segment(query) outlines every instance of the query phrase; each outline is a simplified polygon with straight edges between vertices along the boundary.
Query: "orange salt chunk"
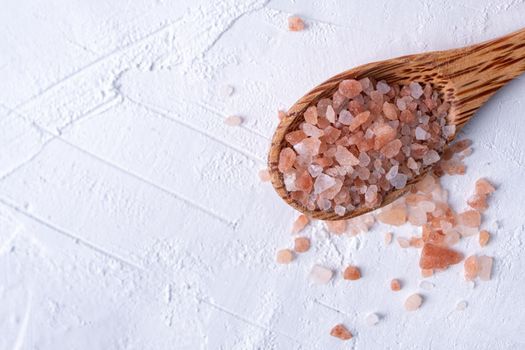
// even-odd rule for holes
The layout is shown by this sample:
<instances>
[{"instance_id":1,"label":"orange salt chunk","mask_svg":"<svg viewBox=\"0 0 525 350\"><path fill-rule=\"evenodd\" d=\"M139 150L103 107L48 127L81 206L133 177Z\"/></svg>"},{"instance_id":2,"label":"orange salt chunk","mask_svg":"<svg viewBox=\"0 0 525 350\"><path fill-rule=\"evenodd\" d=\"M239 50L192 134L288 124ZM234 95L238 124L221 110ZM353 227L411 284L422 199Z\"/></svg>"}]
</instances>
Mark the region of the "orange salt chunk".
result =
<instances>
[{"instance_id":1,"label":"orange salt chunk","mask_svg":"<svg viewBox=\"0 0 525 350\"><path fill-rule=\"evenodd\" d=\"M493 258L488 256L481 256L478 258L479 266L479 270L478 275L481 280L486 281L490 280L491 278L492 268L493 262Z\"/></svg>"},{"instance_id":2,"label":"orange salt chunk","mask_svg":"<svg viewBox=\"0 0 525 350\"><path fill-rule=\"evenodd\" d=\"M295 153L291 148L287 147L288 148L283 148L280 153L279 158L278 168L281 172L285 172L291 169L294 163L296 158L296 154Z\"/></svg>"},{"instance_id":3,"label":"orange salt chunk","mask_svg":"<svg viewBox=\"0 0 525 350\"><path fill-rule=\"evenodd\" d=\"M305 170L298 175L295 182L296 189L307 193L310 193L313 187L313 180L309 173Z\"/></svg>"},{"instance_id":4,"label":"orange salt chunk","mask_svg":"<svg viewBox=\"0 0 525 350\"><path fill-rule=\"evenodd\" d=\"M295 252L300 253L302 253L308 251L310 248L310 241L308 238L304 237L297 237L294 242L294 248Z\"/></svg>"},{"instance_id":5,"label":"orange salt chunk","mask_svg":"<svg viewBox=\"0 0 525 350\"><path fill-rule=\"evenodd\" d=\"M430 277L432 276L434 272L433 269L422 269L421 272L421 276L425 278Z\"/></svg>"},{"instance_id":6,"label":"orange salt chunk","mask_svg":"<svg viewBox=\"0 0 525 350\"><path fill-rule=\"evenodd\" d=\"M481 230L479 234L479 245L482 247L486 246L490 238L490 235L488 231L484 230Z\"/></svg>"},{"instance_id":7,"label":"orange salt chunk","mask_svg":"<svg viewBox=\"0 0 525 350\"><path fill-rule=\"evenodd\" d=\"M457 218L459 224L469 227L479 227L481 223L481 214L476 210L469 210L462 213L458 214Z\"/></svg>"},{"instance_id":8,"label":"orange salt chunk","mask_svg":"<svg viewBox=\"0 0 525 350\"><path fill-rule=\"evenodd\" d=\"M295 32L298 31L302 31L304 28L305 27L304 22L300 17L296 16L290 16L288 19L288 29Z\"/></svg>"},{"instance_id":9,"label":"orange salt chunk","mask_svg":"<svg viewBox=\"0 0 525 350\"><path fill-rule=\"evenodd\" d=\"M401 290L401 284L399 280L397 279L392 279L390 285L390 287L392 291L397 291Z\"/></svg>"},{"instance_id":10,"label":"orange salt chunk","mask_svg":"<svg viewBox=\"0 0 525 350\"><path fill-rule=\"evenodd\" d=\"M428 224L423 226L422 239L425 243L441 244L444 242L445 236L441 231L435 230L431 228L430 228Z\"/></svg>"},{"instance_id":11,"label":"orange salt chunk","mask_svg":"<svg viewBox=\"0 0 525 350\"><path fill-rule=\"evenodd\" d=\"M462 254L448 248L436 245L430 243L426 243L423 247L420 260L419 265L422 269L426 269L445 268L451 265L459 263L463 259Z\"/></svg>"},{"instance_id":12,"label":"orange salt chunk","mask_svg":"<svg viewBox=\"0 0 525 350\"><path fill-rule=\"evenodd\" d=\"M339 220L335 221L325 221L325 223L329 232L336 234L341 234L345 233L347 226L347 221L345 220Z\"/></svg>"},{"instance_id":13,"label":"orange salt chunk","mask_svg":"<svg viewBox=\"0 0 525 350\"><path fill-rule=\"evenodd\" d=\"M475 190L476 194L481 195L487 195L492 193L496 190L495 189L491 183L485 179L482 178L477 180L475 186Z\"/></svg>"},{"instance_id":14,"label":"orange salt chunk","mask_svg":"<svg viewBox=\"0 0 525 350\"><path fill-rule=\"evenodd\" d=\"M472 208L477 210L481 212L485 211L488 207L486 199L487 199L486 195L473 194L467 201L467 204Z\"/></svg>"},{"instance_id":15,"label":"orange salt chunk","mask_svg":"<svg viewBox=\"0 0 525 350\"><path fill-rule=\"evenodd\" d=\"M381 209L383 210L376 216L378 220L386 224L394 225L395 226L399 226L405 223L407 218L407 215L405 206L400 204L395 205L391 206Z\"/></svg>"},{"instance_id":16,"label":"orange salt chunk","mask_svg":"<svg viewBox=\"0 0 525 350\"><path fill-rule=\"evenodd\" d=\"M351 339L353 336L351 332L343 325L341 324L337 324L339 325L334 326L330 332L330 335L345 341Z\"/></svg>"},{"instance_id":17,"label":"orange salt chunk","mask_svg":"<svg viewBox=\"0 0 525 350\"><path fill-rule=\"evenodd\" d=\"M469 281L473 280L477 277L479 270L479 264L478 259L477 257L473 255L474 256L469 256L464 262L464 274L465 280Z\"/></svg>"},{"instance_id":18,"label":"orange salt chunk","mask_svg":"<svg viewBox=\"0 0 525 350\"><path fill-rule=\"evenodd\" d=\"M359 268L355 266L348 266L344 271L343 278L346 280L357 280L361 278L361 274Z\"/></svg>"},{"instance_id":19,"label":"orange salt chunk","mask_svg":"<svg viewBox=\"0 0 525 350\"><path fill-rule=\"evenodd\" d=\"M292 228L292 233L297 233L304 229L309 222L309 218L306 215L302 214L298 216L298 217L294 222Z\"/></svg>"},{"instance_id":20,"label":"orange salt chunk","mask_svg":"<svg viewBox=\"0 0 525 350\"><path fill-rule=\"evenodd\" d=\"M291 250L287 249L282 249L277 252L277 257L276 259L278 264L287 264L291 262L294 258L293 252Z\"/></svg>"}]
</instances>

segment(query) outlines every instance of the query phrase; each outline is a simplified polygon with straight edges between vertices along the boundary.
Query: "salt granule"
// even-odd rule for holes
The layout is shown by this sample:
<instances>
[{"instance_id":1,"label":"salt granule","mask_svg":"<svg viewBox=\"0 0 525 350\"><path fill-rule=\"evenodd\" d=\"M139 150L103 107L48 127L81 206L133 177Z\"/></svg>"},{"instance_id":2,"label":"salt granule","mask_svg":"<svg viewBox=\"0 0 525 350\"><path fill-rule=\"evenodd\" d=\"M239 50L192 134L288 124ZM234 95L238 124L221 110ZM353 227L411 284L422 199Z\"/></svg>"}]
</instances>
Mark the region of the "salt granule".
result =
<instances>
[{"instance_id":1,"label":"salt granule","mask_svg":"<svg viewBox=\"0 0 525 350\"><path fill-rule=\"evenodd\" d=\"M304 28L305 27L304 22L300 17L296 16L290 16L288 19L288 29L291 31L302 31Z\"/></svg>"},{"instance_id":2,"label":"salt granule","mask_svg":"<svg viewBox=\"0 0 525 350\"><path fill-rule=\"evenodd\" d=\"M351 339L353 336L351 332L343 325L342 324L338 324L331 329L330 334L332 336L340 339L345 341Z\"/></svg>"},{"instance_id":3,"label":"salt granule","mask_svg":"<svg viewBox=\"0 0 525 350\"><path fill-rule=\"evenodd\" d=\"M271 177L269 171L267 169L263 169L259 171L258 175L260 179L262 182L266 182L270 181Z\"/></svg>"},{"instance_id":4,"label":"salt granule","mask_svg":"<svg viewBox=\"0 0 525 350\"><path fill-rule=\"evenodd\" d=\"M349 266L344 270L343 277L346 280L357 280L361 278L361 274L359 268L355 266Z\"/></svg>"},{"instance_id":5,"label":"salt granule","mask_svg":"<svg viewBox=\"0 0 525 350\"><path fill-rule=\"evenodd\" d=\"M416 293L411 295L406 299L404 304L405 310L410 311L414 311L418 309L421 305L423 300L421 296L420 295Z\"/></svg>"},{"instance_id":6,"label":"salt granule","mask_svg":"<svg viewBox=\"0 0 525 350\"><path fill-rule=\"evenodd\" d=\"M309 218L306 215L302 214L300 215L299 215L297 219L294 221L291 232L295 234L303 230L309 222Z\"/></svg>"},{"instance_id":7,"label":"salt granule","mask_svg":"<svg viewBox=\"0 0 525 350\"><path fill-rule=\"evenodd\" d=\"M397 279L393 279L390 284L390 287L392 291L397 291L401 290L401 284L399 280Z\"/></svg>"},{"instance_id":8,"label":"salt granule","mask_svg":"<svg viewBox=\"0 0 525 350\"><path fill-rule=\"evenodd\" d=\"M310 248L310 240L306 237L297 237L294 242L294 251L300 253L302 253L308 251Z\"/></svg>"},{"instance_id":9,"label":"salt granule","mask_svg":"<svg viewBox=\"0 0 525 350\"><path fill-rule=\"evenodd\" d=\"M229 126L239 126L242 122L243 121L241 117L237 116L230 116L224 119L224 123Z\"/></svg>"},{"instance_id":10,"label":"salt granule","mask_svg":"<svg viewBox=\"0 0 525 350\"><path fill-rule=\"evenodd\" d=\"M324 284L328 283L331 279L333 275L333 271L323 266L319 265L314 265L311 270L309 276L310 279L313 283L318 284Z\"/></svg>"},{"instance_id":11,"label":"salt granule","mask_svg":"<svg viewBox=\"0 0 525 350\"><path fill-rule=\"evenodd\" d=\"M380 317L375 313L371 313L366 316L365 321L368 326L373 326L378 324L380 320Z\"/></svg>"},{"instance_id":12,"label":"salt granule","mask_svg":"<svg viewBox=\"0 0 525 350\"><path fill-rule=\"evenodd\" d=\"M276 259L278 264L287 264L291 262L294 258L293 252L291 250L287 249L282 249L284 250L279 250L277 253L277 257Z\"/></svg>"},{"instance_id":13,"label":"salt granule","mask_svg":"<svg viewBox=\"0 0 525 350\"><path fill-rule=\"evenodd\" d=\"M458 311L462 311L466 309L468 305L468 303L466 301L462 300L463 301L459 301L456 305L456 310Z\"/></svg>"}]
</instances>

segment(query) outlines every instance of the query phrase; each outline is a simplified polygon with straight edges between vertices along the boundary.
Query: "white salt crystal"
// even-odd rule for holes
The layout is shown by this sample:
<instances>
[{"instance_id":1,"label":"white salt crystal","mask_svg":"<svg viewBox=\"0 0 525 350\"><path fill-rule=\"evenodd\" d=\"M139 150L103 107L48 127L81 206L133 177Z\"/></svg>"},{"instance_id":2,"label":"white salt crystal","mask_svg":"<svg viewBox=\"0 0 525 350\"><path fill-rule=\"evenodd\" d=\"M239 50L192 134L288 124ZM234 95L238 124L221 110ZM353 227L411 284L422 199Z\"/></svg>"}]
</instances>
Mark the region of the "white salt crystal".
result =
<instances>
[{"instance_id":1,"label":"white salt crystal","mask_svg":"<svg viewBox=\"0 0 525 350\"><path fill-rule=\"evenodd\" d=\"M427 125L429 121L430 117L427 115L423 115L418 118L420 123L424 125Z\"/></svg>"},{"instance_id":2,"label":"white salt crystal","mask_svg":"<svg viewBox=\"0 0 525 350\"><path fill-rule=\"evenodd\" d=\"M314 193L318 194L334 186L336 183L335 179L325 174L320 174L319 177L318 175L314 184Z\"/></svg>"},{"instance_id":3,"label":"white salt crystal","mask_svg":"<svg viewBox=\"0 0 525 350\"><path fill-rule=\"evenodd\" d=\"M289 191L296 191L297 189L295 184L296 178L296 173L294 172L290 172L292 173L285 173L283 176L283 178L286 190Z\"/></svg>"},{"instance_id":4,"label":"white salt crystal","mask_svg":"<svg viewBox=\"0 0 525 350\"><path fill-rule=\"evenodd\" d=\"M379 323L380 317L375 313L370 313L372 314L368 314L365 319L367 325L369 326L373 326Z\"/></svg>"},{"instance_id":5,"label":"white salt crystal","mask_svg":"<svg viewBox=\"0 0 525 350\"><path fill-rule=\"evenodd\" d=\"M396 100L396 105L399 109L401 111L407 110L405 109L407 108L406 103L404 99L400 99L400 98Z\"/></svg>"},{"instance_id":6,"label":"white salt crystal","mask_svg":"<svg viewBox=\"0 0 525 350\"><path fill-rule=\"evenodd\" d=\"M380 80L376 85L376 90L382 94L387 94L390 90L391 89L389 85L383 80Z\"/></svg>"},{"instance_id":7,"label":"white salt crystal","mask_svg":"<svg viewBox=\"0 0 525 350\"><path fill-rule=\"evenodd\" d=\"M406 310L409 311L414 311L418 309L421 306L422 302L422 297L418 294L412 294L405 300L405 304L404 305Z\"/></svg>"},{"instance_id":8,"label":"white salt crystal","mask_svg":"<svg viewBox=\"0 0 525 350\"><path fill-rule=\"evenodd\" d=\"M419 203L419 208L425 212L433 212L436 208L435 204L433 202L429 201L422 201L420 202Z\"/></svg>"},{"instance_id":9,"label":"white salt crystal","mask_svg":"<svg viewBox=\"0 0 525 350\"><path fill-rule=\"evenodd\" d=\"M432 290L434 288L434 284L428 281L424 280L419 283L419 287L425 290Z\"/></svg>"},{"instance_id":10,"label":"white salt crystal","mask_svg":"<svg viewBox=\"0 0 525 350\"><path fill-rule=\"evenodd\" d=\"M326 117L331 123L335 123L335 112L332 106L330 105L328 105L326 112Z\"/></svg>"},{"instance_id":11,"label":"white salt crystal","mask_svg":"<svg viewBox=\"0 0 525 350\"><path fill-rule=\"evenodd\" d=\"M342 216L346 213L346 208L340 205L336 205L334 209L334 210L337 215Z\"/></svg>"},{"instance_id":12,"label":"white salt crystal","mask_svg":"<svg viewBox=\"0 0 525 350\"><path fill-rule=\"evenodd\" d=\"M440 160L440 157L438 153L434 150L430 150L424 155L423 160L423 164L426 165L427 165L435 163Z\"/></svg>"},{"instance_id":13,"label":"white salt crystal","mask_svg":"<svg viewBox=\"0 0 525 350\"><path fill-rule=\"evenodd\" d=\"M308 167L308 171L313 178L314 176L314 178L320 175L323 171L323 167L319 165L315 164L310 164Z\"/></svg>"},{"instance_id":14,"label":"white salt crystal","mask_svg":"<svg viewBox=\"0 0 525 350\"><path fill-rule=\"evenodd\" d=\"M367 153L363 152L362 151L359 155L359 165L365 167L369 165L371 160L369 155Z\"/></svg>"},{"instance_id":15,"label":"white salt crystal","mask_svg":"<svg viewBox=\"0 0 525 350\"><path fill-rule=\"evenodd\" d=\"M445 125L443 128L443 136L447 138L453 136L455 133L456 129L455 125Z\"/></svg>"},{"instance_id":16,"label":"white salt crystal","mask_svg":"<svg viewBox=\"0 0 525 350\"><path fill-rule=\"evenodd\" d=\"M409 85L411 96L415 98L415 99L419 99L423 94L423 89L419 83L415 82L411 82Z\"/></svg>"},{"instance_id":17,"label":"white salt crystal","mask_svg":"<svg viewBox=\"0 0 525 350\"><path fill-rule=\"evenodd\" d=\"M318 200L318 205L321 210L326 211L330 209L331 207L331 201L327 199L323 198Z\"/></svg>"},{"instance_id":18,"label":"white salt crystal","mask_svg":"<svg viewBox=\"0 0 525 350\"><path fill-rule=\"evenodd\" d=\"M227 97L231 96L234 92L234 87L230 85L224 85L220 87L220 95L223 97Z\"/></svg>"},{"instance_id":19,"label":"white salt crystal","mask_svg":"<svg viewBox=\"0 0 525 350\"><path fill-rule=\"evenodd\" d=\"M224 119L224 123L229 126L237 126L241 124L243 120L242 119L241 117L237 116L230 116Z\"/></svg>"},{"instance_id":20,"label":"white salt crystal","mask_svg":"<svg viewBox=\"0 0 525 350\"><path fill-rule=\"evenodd\" d=\"M388 181L391 181L398 173L398 165L393 165L386 174L385 177Z\"/></svg>"},{"instance_id":21,"label":"white salt crystal","mask_svg":"<svg viewBox=\"0 0 525 350\"><path fill-rule=\"evenodd\" d=\"M390 182L392 186L393 186L397 189L401 189L404 188L407 182L408 176L404 174L400 173L398 173Z\"/></svg>"},{"instance_id":22,"label":"white salt crystal","mask_svg":"<svg viewBox=\"0 0 525 350\"><path fill-rule=\"evenodd\" d=\"M415 131L415 136L417 140L427 140L429 137L428 133L424 129L419 126L418 126Z\"/></svg>"},{"instance_id":23,"label":"white salt crystal","mask_svg":"<svg viewBox=\"0 0 525 350\"><path fill-rule=\"evenodd\" d=\"M352 115L348 110L344 109L339 113L339 117L338 120L341 124L346 125L350 125L353 119L354 119Z\"/></svg>"},{"instance_id":24,"label":"white salt crystal","mask_svg":"<svg viewBox=\"0 0 525 350\"><path fill-rule=\"evenodd\" d=\"M318 284L324 284L328 283L331 279L333 275L333 271L323 266L319 265L314 265L311 270L309 276L310 279L313 283Z\"/></svg>"},{"instance_id":25,"label":"white salt crystal","mask_svg":"<svg viewBox=\"0 0 525 350\"><path fill-rule=\"evenodd\" d=\"M468 303L466 301L462 300L463 301L459 301L456 305L456 310L458 311L462 311L466 309L468 305Z\"/></svg>"}]
</instances>

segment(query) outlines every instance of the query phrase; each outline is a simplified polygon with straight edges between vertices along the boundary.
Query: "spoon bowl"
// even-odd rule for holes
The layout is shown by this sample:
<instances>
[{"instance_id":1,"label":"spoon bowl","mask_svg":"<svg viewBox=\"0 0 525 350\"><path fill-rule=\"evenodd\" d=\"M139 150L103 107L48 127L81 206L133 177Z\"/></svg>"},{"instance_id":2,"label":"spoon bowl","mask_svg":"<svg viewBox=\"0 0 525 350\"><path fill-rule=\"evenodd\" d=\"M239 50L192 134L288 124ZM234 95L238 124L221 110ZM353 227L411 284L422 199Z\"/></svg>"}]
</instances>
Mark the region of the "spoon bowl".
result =
<instances>
[{"instance_id":1,"label":"spoon bowl","mask_svg":"<svg viewBox=\"0 0 525 350\"><path fill-rule=\"evenodd\" d=\"M319 85L302 97L288 110L287 116L282 119L273 136L268 158L268 167L273 185L277 193L291 206L310 217L323 220L339 220L352 218L385 206L409 191L426 173L410 179L405 187L388 193L380 204L374 207L360 207L342 216L337 215L334 211L310 210L290 197L283 183L283 177L278 168L280 151L286 146L285 134L298 129L304 118L303 114L309 106L314 105L322 98L330 98L337 89L340 82L346 79L361 79L367 77L385 81L389 84L407 84L411 82L430 83L444 101L451 105L447 118L447 125L456 125L456 133L448 139L449 144L458 132L473 116L480 107L505 84L525 71L525 28L506 36L483 43L463 48L410 55L362 65L336 75Z\"/></svg>"}]
</instances>

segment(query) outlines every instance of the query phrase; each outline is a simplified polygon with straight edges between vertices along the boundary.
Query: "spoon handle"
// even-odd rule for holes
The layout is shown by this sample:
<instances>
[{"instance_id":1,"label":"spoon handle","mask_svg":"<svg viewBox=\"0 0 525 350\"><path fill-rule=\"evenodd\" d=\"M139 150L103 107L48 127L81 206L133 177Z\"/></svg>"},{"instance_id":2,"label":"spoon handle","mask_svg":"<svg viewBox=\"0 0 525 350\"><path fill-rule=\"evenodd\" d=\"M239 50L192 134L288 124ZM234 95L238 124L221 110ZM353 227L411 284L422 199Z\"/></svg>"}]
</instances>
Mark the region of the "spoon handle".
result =
<instances>
[{"instance_id":1,"label":"spoon handle","mask_svg":"<svg viewBox=\"0 0 525 350\"><path fill-rule=\"evenodd\" d=\"M436 67L443 78L449 82L445 93L455 96L454 106L457 111L455 122L457 126L461 127L469 120L476 111L482 105L498 90L508 82L525 71L525 28L510 34L481 44L459 49L447 51L439 59Z\"/></svg>"}]
</instances>

